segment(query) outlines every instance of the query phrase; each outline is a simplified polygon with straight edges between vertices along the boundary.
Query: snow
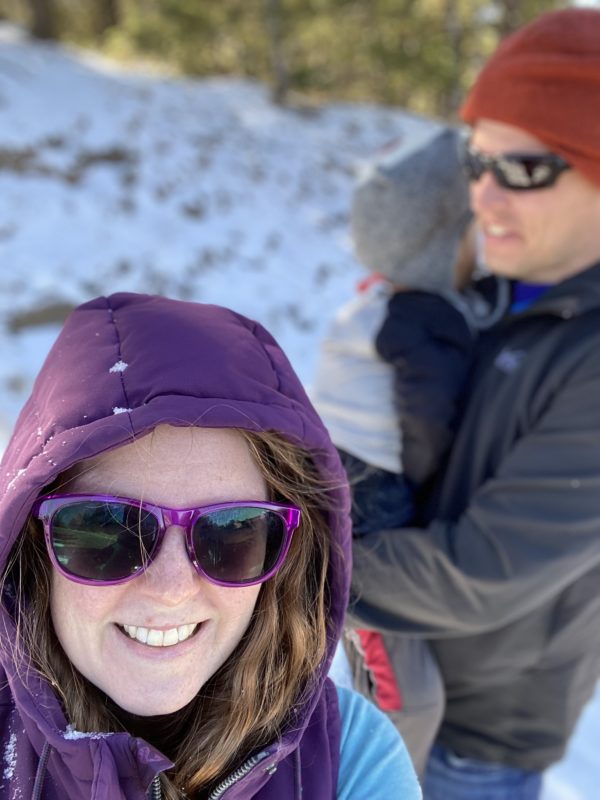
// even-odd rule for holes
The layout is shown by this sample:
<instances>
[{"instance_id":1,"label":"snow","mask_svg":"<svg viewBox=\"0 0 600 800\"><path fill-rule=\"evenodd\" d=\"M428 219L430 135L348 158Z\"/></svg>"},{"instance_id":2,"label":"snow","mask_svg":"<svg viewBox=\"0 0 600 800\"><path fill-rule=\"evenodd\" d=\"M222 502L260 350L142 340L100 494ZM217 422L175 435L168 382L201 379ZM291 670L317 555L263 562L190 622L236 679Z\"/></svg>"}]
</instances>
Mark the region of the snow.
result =
<instances>
[{"instance_id":1,"label":"snow","mask_svg":"<svg viewBox=\"0 0 600 800\"><path fill-rule=\"evenodd\" d=\"M96 740L105 738L108 735L100 732L83 732L79 731L71 724L69 724L63 734L63 738L66 740L70 740L91 739Z\"/></svg>"},{"instance_id":2,"label":"snow","mask_svg":"<svg viewBox=\"0 0 600 800\"><path fill-rule=\"evenodd\" d=\"M24 469L19 469L7 486L7 490L15 489L14 488L18 479L22 477L26 472L26 470ZM9 474L8 472L7 475Z\"/></svg>"},{"instance_id":3,"label":"snow","mask_svg":"<svg viewBox=\"0 0 600 800\"><path fill-rule=\"evenodd\" d=\"M142 291L223 304L261 321L282 344L303 381L310 386L319 343L334 310L350 297L363 272L352 256L347 228L351 186L364 158L396 138L409 147L432 130L432 123L396 110L364 105L334 105L321 109L284 110L271 106L263 85L234 79L178 80L128 71L91 54L27 41L15 28L0 26L0 451L68 308L104 292ZM566 759L549 773L543 800L595 800L599 779L600 695L598 691L579 725ZM117 362L110 371L126 369L124 362Z\"/></svg>"},{"instance_id":4,"label":"snow","mask_svg":"<svg viewBox=\"0 0 600 800\"><path fill-rule=\"evenodd\" d=\"M359 159L393 138L403 137L408 143L432 124L393 110L342 105L323 109L281 110L270 105L265 88L255 83L229 80L178 81L122 72L109 63L48 45L33 45L5 26L0 36L0 261L0 325L12 335L0 345L0 440L5 438L67 308L101 293L124 290L146 291L224 304L261 320L281 342L304 381L310 381L318 344L333 308L349 297L362 271L351 255L347 224L350 187Z\"/></svg>"},{"instance_id":5,"label":"snow","mask_svg":"<svg viewBox=\"0 0 600 800\"><path fill-rule=\"evenodd\" d=\"M4 779L9 780L13 777L17 764L17 737L15 733L11 732L8 743L6 745L4 751L4 762L5 766L3 774Z\"/></svg>"},{"instance_id":6,"label":"snow","mask_svg":"<svg viewBox=\"0 0 600 800\"><path fill-rule=\"evenodd\" d=\"M128 367L127 363L121 360L119 360L109 369L109 373L121 373L125 371Z\"/></svg>"}]
</instances>

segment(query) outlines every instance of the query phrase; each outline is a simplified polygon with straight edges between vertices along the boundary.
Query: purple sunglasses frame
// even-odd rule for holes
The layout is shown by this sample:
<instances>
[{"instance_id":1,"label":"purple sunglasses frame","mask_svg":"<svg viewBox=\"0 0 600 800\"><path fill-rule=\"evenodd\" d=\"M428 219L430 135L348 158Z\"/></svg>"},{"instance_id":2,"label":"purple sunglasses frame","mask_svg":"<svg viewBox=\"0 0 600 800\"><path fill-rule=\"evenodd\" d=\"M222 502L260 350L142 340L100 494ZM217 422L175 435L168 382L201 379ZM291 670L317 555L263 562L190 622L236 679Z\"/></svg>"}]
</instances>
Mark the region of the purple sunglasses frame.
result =
<instances>
[{"instance_id":1,"label":"purple sunglasses frame","mask_svg":"<svg viewBox=\"0 0 600 800\"><path fill-rule=\"evenodd\" d=\"M187 554L197 573L212 584L225 587L237 588L261 584L271 578L281 567L288 553L293 534L299 525L301 514L300 509L292 505L250 500L229 502L179 509L126 497L98 494L50 494L38 498L33 504L32 515L43 523L46 545L51 562L60 574L72 581L83 585L100 586L119 585L129 582L144 573L154 561L160 551L167 528L173 526L184 527ZM52 539L52 520L55 512L75 501L88 501L125 503L148 512L156 518L159 526L156 540L145 564L132 574L120 579L108 580L96 580L83 578L70 573L59 563L53 548ZM230 582L217 579L207 574L198 562L193 548L192 531L195 522L204 514L209 512L235 508L249 508L265 509L272 511L282 518L285 528L285 537L276 562L270 570L256 579L242 582Z\"/></svg>"}]
</instances>

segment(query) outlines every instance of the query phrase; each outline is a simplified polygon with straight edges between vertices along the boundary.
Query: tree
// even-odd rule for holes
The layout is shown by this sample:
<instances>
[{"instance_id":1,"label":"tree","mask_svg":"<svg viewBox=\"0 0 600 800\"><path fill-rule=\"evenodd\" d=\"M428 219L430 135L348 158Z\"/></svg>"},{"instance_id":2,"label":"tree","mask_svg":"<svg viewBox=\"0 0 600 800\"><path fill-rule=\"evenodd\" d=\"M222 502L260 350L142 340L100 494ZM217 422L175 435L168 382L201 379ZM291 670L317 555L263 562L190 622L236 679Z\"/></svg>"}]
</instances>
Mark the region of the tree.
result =
<instances>
[{"instance_id":1,"label":"tree","mask_svg":"<svg viewBox=\"0 0 600 800\"><path fill-rule=\"evenodd\" d=\"M522 25L523 15L522 0L501 0L500 4L500 15L498 25L498 32L501 39L515 31Z\"/></svg>"},{"instance_id":2,"label":"tree","mask_svg":"<svg viewBox=\"0 0 600 800\"><path fill-rule=\"evenodd\" d=\"M464 28L459 11L458 0L445 0L443 11L449 45L454 55L455 68L450 75L446 89L440 98L438 112L443 117L451 117L459 107L463 92L462 79L465 65L464 48Z\"/></svg>"},{"instance_id":3,"label":"tree","mask_svg":"<svg viewBox=\"0 0 600 800\"><path fill-rule=\"evenodd\" d=\"M120 23L120 9L119 0L95 0L94 21L94 27L96 35L100 38L110 27L117 27Z\"/></svg>"},{"instance_id":4,"label":"tree","mask_svg":"<svg viewBox=\"0 0 600 800\"><path fill-rule=\"evenodd\" d=\"M31 35L39 39L48 40L57 39L57 29L56 12L54 0L28 0L30 12L30 24L29 28Z\"/></svg>"},{"instance_id":5,"label":"tree","mask_svg":"<svg viewBox=\"0 0 600 800\"><path fill-rule=\"evenodd\" d=\"M282 7L281 0L266 0L266 25L269 38L271 57L272 81L272 96L273 102L279 105L285 105L289 87L289 75L284 52Z\"/></svg>"},{"instance_id":6,"label":"tree","mask_svg":"<svg viewBox=\"0 0 600 800\"><path fill-rule=\"evenodd\" d=\"M496 5L498 12L498 17L497 30L500 38L510 35L529 21L543 12L552 10L563 7L566 3L561 0L496 0Z\"/></svg>"},{"instance_id":7,"label":"tree","mask_svg":"<svg viewBox=\"0 0 600 800\"><path fill-rule=\"evenodd\" d=\"M405 107L415 112L451 120L480 69L502 38L544 11L566 6L568 0L217 0L0 0L0 11L16 22L22 22L27 9L33 34L41 38L62 37L89 45L92 39L116 54L151 56L189 75L239 75L271 84L273 102L285 104L291 92L319 101L369 101Z\"/></svg>"}]
</instances>

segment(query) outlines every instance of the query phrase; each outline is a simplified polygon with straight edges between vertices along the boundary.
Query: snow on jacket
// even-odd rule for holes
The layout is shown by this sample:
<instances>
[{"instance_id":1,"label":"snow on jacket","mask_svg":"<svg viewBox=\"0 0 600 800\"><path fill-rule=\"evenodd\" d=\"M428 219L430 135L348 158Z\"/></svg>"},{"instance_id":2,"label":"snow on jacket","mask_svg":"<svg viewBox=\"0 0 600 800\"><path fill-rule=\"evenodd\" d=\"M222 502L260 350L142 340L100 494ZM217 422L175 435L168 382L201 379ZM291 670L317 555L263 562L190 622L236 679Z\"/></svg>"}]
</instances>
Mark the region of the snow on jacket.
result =
<instances>
[{"instance_id":1,"label":"snow on jacket","mask_svg":"<svg viewBox=\"0 0 600 800\"><path fill-rule=\"evenodd\" d=\"M334 493L338 510L331 517L332 559L329 575L331 594L330 618L334 634L340 631L346 606L350 572L348 500L337 455L323 426L279 346L260 325L226 309L141 295L119 294L89 302L72 313L43 367L3 458L0 476L0 570L4 566L37 494L70 465L126 443L162 424L276 430L293 442L311 449L324 480L339 487ZM12 800L142 800L152 795L156 775L171 763L150 745L125 733L91 735L73 732L51 687L27 667L26 656L17 664L13 646L16 636L14 621L4 606L0 610L0 755L0 796ZM297 714L294 725L270 746L247 775L218 796L226 800L283 800L297 797L296 787L302 786L306 799L323 800L334 798L339 759L340 718L336 691L326 675L336 639L335 635L311 696ZM240 765L250 754L240 753Z\"/></svg>"},{"instance_id":2,"label":"snow on jacket","mask_svg":"<svg viewBox=\"0 0 600 800\"><path fill-rule=\"evenodd\" d=\"M429 637L433 642L447 691L447 708L440 736L441 743L463 756L539 771L560 758L582 708L591 695L600 671L600 268L598 264L553 287L524 312L509 316L482 338L465 410L441 485L435 512L427 528L377 533L354 542L354 614L363 626Z\"/></svg>"}]
</instances>

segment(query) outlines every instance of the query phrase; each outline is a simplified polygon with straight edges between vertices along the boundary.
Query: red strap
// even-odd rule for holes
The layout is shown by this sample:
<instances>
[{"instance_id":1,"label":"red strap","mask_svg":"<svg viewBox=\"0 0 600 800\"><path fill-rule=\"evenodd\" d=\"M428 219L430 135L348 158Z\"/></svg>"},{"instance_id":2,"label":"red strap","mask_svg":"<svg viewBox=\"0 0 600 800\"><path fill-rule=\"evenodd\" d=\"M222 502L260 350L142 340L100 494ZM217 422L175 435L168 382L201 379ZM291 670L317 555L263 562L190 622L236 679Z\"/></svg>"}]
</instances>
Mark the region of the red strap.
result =
<instances>
[{"instance_id":1,"label":"red strap","mask_svg":"<svg viewBox=\"0 0 600 800\"><path fill-rule=\"evenodd\" d=\"M400 688L397 683L393 668L384 644L381 634L373 631L358 629L357 631L364 654L366 666L372 676L375 686L375 699L381 711L402 711L403 702Z\"/></svg>"},{"instance_id":2,"label":"red strap","mask_svg":"<svg viewBox=\"0 0 600 800\"><path fill-rule=\"evenodd\" d=\"M389 283L389 279L384 276L380 273L375 272L370 274L366 277L360 280L357 285L357 289L359 293L367 290L373 285L380 283L385 282Z\"/></svg>"}]
</instances>

